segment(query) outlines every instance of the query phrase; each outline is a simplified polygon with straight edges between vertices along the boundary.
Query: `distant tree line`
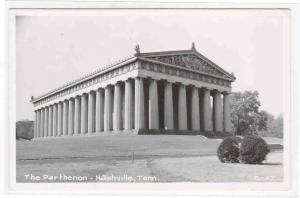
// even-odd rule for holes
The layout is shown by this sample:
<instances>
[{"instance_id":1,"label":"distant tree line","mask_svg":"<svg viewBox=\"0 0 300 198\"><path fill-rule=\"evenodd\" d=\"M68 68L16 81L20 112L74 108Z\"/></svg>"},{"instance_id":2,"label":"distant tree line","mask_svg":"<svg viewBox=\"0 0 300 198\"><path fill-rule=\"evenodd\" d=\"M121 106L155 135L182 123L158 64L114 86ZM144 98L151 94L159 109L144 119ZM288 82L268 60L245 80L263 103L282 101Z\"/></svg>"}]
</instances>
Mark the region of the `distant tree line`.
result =
<instances>
[{"instance_id":1,"label":"distant tree line","mask_svg":"<svg viewBox=\"0 0 300 198\"><path fill-rule=\"evenodd\" d=\"M16 139L25 139L29 140L33 138L34 132L34 121L26 120L22 120L24 121L17 121L16 126Z\"/></svg>"},{"instance_id":2,"label":"distant tree line","mask_svg":"<svg viewBox=\"0 0 300 198\"><path fill-rule=\"evenodd\" d=\"M283 118L282 114L275 118L275 117L267 112L260 109L261 104L259 100L259 93L256 91L246 91L244 92L233 92L231 100L231 116L232 128L235 135L239 135L243 136L248 135L256 135L265 136L278 137L283 138Z\"/></svg>"}]
</instances>

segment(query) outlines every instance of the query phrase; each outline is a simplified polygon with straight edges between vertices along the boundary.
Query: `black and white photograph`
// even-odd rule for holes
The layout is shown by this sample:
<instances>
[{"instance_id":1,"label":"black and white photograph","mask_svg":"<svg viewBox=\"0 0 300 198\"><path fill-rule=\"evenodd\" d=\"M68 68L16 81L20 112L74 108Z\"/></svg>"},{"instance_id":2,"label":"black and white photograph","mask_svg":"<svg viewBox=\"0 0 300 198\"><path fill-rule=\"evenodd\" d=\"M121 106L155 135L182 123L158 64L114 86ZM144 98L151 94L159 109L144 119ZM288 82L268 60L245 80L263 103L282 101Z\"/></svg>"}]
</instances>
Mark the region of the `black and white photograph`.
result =
<instances>
[{"instance_id":1,"label":"black and white photograph","mask_svg":"<svg viewBox=\"0 0 300 198\"><path fill-rule=\"evenodd\" d=\"M11 180L17 185L30 184L77 184L76 191L84 184L134 185L145 184L162 186L166 184L203 185L210 189L234 189L233 184L239 189L286 190L291 186L291 150L290 113L291 87L290 83L291 61L291 14L289 9L149 9L38 9L13 9L9 11L10 43L13 53L10 58L14 65L13 69L15 113L14 117L15 131L11 131L10 137L15 153Z\"/></svg>"}]
</instances>

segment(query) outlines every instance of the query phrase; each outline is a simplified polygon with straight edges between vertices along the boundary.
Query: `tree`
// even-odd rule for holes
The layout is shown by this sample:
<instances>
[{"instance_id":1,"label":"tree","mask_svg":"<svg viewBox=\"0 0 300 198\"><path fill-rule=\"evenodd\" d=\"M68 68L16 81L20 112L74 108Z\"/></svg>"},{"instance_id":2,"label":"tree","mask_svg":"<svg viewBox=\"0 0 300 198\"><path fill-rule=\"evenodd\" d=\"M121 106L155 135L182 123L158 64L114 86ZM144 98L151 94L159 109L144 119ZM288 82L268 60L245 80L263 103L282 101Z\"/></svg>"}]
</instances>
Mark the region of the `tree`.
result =
<instances>
[{"instance_id":1,"label":"tree","mask_svg":"<svg viewBox=\"0 0 300 198\"><path fill-rule=\"evenodd\" d=\"M281 114L275 119L274 120L274 121L271 126L272 126L272 135L273 133L275 137L283 138L283 115Z\"/></svg>"},{"instance_id":2,"label":"tree","mask_svg":"<svg viewBox=\"0 0 300 198\"><path fill-rule=\"evenodd\" d=\"M234 133L237 135L250 135L250 134L254 135L258 133L258 131L267 129L267 124L268 116L267 112L259 110L260 104L261 106L259 99L258 100L259 95L257 91L247 91L243 92L237 92L232 94L231 109L231 119L233 126Z\"/></svg>"},{"instance_id":3,"label":"tree","mask_svg":"<svg viewBox=\"0 0 300 198\"><path fill-rule=\"evenodd\" d=\"M270 114L268 114L267 126L267 130L263 130L259 132L259 135L262 136L274 137L283 138L283 116L281 113L278 117L274 118L274 116Z\"/></svg>"}]
</instances>

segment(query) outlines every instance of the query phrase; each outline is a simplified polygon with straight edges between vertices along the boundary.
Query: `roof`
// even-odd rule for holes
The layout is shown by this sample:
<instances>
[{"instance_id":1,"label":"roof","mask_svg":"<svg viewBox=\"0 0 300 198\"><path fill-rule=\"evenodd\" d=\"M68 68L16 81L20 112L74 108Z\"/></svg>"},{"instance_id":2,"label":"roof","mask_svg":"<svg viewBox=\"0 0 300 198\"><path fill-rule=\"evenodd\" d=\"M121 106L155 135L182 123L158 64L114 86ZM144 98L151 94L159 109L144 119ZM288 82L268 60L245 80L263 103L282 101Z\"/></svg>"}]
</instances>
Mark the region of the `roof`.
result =
<instances>
[{"instance_id":1,"label":"roof","mask_svg":"<svg viewBox=\"0 0 300 198\"><path fill-rule=\"evenodd\" d=\"M211 67L216 71L225 76L227 80L232 81L236 79L233 74L229 73L213 62L198 52L193 44L191 49L189 50L164 51L141 53L138 44L135 49L136 54L129 56L114 63L100 68L79 78L69 82L57 88L38 97L32 99L29 101L33 103L39 100L59 92L69 87L71 87L87 80L94 77L120 66L131 63L139 59L145 61L152 61L157 60L163 64L168 64L160 59L160 57L164 57L170 58L173 56L177 56L192 55L196 57L201 61ZM188 62L187 62L185 66L188 67ZM176 66L178 65L170 63L172 65Z\"/></svg>"}]
</instances>

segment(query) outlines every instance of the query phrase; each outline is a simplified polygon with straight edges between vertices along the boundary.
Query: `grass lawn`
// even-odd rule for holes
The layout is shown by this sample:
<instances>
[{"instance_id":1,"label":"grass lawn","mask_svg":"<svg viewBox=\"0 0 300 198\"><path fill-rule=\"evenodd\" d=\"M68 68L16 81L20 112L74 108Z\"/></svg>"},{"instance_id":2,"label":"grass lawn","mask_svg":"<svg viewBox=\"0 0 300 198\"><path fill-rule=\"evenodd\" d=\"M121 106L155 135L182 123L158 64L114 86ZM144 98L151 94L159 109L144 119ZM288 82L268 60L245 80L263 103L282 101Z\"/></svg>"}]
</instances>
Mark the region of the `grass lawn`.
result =
<instances>
[{"instance_id":1,"label":"grass lawn","mask_svg":"<svg viewBox=\"0 0 300 198\"><path fill-rule=\"evenodd\" d=\"M169 156L188 155L215 154L217 147L222 140L216 139L210 139L208 142L206 138L199 136L167 135L116 135L114 136L93 136L65 138L48 139L33 141L17 141L17 146L16 150L17 154L17 160L26 159L36 159L59 158L84 158L95 157L99 159L103 158L107 159L107 158L131 156L133 151L136 157L147 156Z\"/></svg>"},{"instance_id":2,"label":"grass lawn","mask_svg":"<svg viewBox=\"0 0 300 198\"><path fill-rule=\"evenodd\" d=\"M142 135L138 136L122 135L115 136L105 136L83 137L61 138L33 141L17 141L17 182L109 182L114 181L118 182L125 175L133 178L135 182L180 182L184 181L201 182L231 182L260 181L264 182L269 181L283 181L282 151L270 153L267 160L264 165L228 164L224 164L219 162L216 156L216 151L221 140L217 139L207 139L201 136L167 135ZM52 176L52 180L47 178L38 181L26 180L25 175L30 174L42 177L48 177ZM99 180L99 176L103 176L108 178L115 178L111 180ZM132 161L132 152L136 153ZM88 180L80 180L80 178L86 179ZM72 177L70 181L68 176Z\"/></svg>"}]
</instances>

